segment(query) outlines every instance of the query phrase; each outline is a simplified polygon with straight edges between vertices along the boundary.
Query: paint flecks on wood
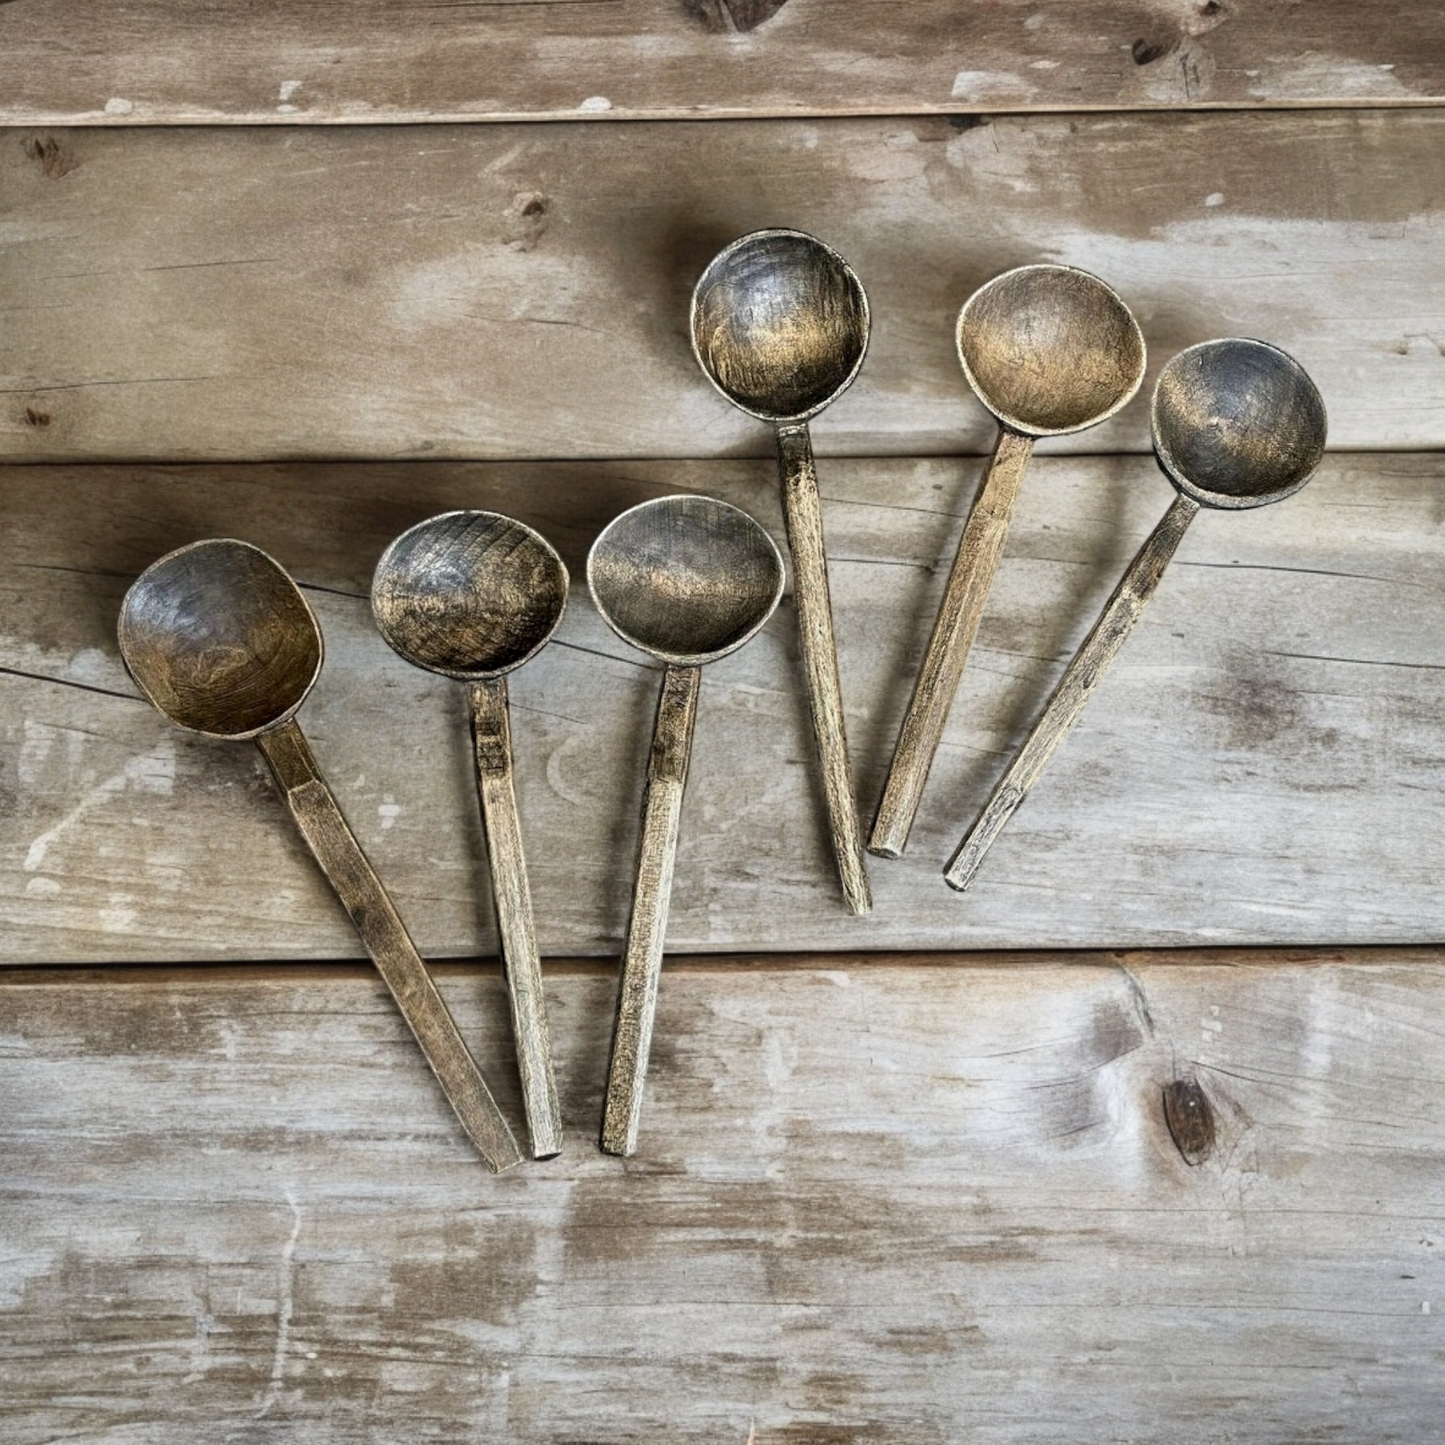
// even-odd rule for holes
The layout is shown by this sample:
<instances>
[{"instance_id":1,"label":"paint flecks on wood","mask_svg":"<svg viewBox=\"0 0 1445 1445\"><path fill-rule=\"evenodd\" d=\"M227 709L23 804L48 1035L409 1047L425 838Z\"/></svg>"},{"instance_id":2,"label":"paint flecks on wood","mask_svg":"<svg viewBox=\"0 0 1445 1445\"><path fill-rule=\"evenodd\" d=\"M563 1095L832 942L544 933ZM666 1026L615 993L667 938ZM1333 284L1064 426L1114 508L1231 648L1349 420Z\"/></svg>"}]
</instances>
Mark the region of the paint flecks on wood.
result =
<instances>
[{"instance_id":1,"label":"paint flecks on wood","mask_svg":"<svg viewBox=\"0 0 1445 1445\"><path fill-rule=\"evenodd\" d=\"M1429 104L1445 97L1445 51L1434 0L1398 0L1383 25L1357 0L1318 0L1286 7L1193 0L1121 7L1106 0L1074 0L1069 5L960 4L953 0L857 0L845 5L812 0L677 0L558 4L441 3L409 6L401 26L392 0L349 0L344 16L326 0L300 0L272 10L177 0L31 0L6 7L0 29L0 124L261 122L277 124L576 118L584 95L613 97L604 113L631 117L946 113L968 94L988 109L1006 111L1209 105L1236 107Z\"/></svg>"}]
</instances>

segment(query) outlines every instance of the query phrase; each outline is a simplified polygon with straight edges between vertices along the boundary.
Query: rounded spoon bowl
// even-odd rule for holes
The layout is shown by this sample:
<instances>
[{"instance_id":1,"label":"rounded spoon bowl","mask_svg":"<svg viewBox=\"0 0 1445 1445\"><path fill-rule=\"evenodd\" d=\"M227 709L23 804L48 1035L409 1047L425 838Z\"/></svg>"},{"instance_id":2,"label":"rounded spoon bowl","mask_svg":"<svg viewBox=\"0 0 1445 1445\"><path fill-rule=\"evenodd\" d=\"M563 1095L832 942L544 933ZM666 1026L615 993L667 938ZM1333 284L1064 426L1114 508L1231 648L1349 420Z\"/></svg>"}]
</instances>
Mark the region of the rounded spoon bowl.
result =
<instances>
[{"instance_id":1,"label":"rounded spoon bowl","mask_svg":"<svg viewBox=\"0 0 1445 1445\"><path fill-rule=\"evenodd\" d=\"M695 286L690 313L691 343L700 365L721 393L741 409L765 421L799 423L817 414L849 387L862 363L869 339L870 315L866 295L855 273L841 255L811 235L787 228L753 231L728 246L713 259Z\"/></svg>"},{"instance_id":2,"label":"rounded spoon bowl","mask_svg":"<svg viewBox=\"0 0 1445 1445\"><path fill-rule=\"evenodd\" d=\"M1097 277L1076 268L1055 264L1034 264L1007 271L979 288L961 308L956 331L958 354L969 383L984 405L1008 428L1033 438L1077 432L1107 420L1131 399L1144 379L1145 343L1137 322L1116 292Z\"/></svg>"},{"instance_id":3,"label":"rounded spoon bowl","mask_svg":"<svg viewBox=\"0 0 1445 1445\"><path fill-rule=\"evenodd\" d=\"M557 551L533 528L500 514L484 511L454 511L426 520L394 539L379 561L372 586L372 610L383 637L401 657L419 667L457 679L475 681L496 678L519 667L539 651L554 634L566 607L568 573Z\"/></svg>"},{"instance_id":4,"label":"rounded spoon bowl","mask_svg":"<svg viewBox=\"0 0 1445 1445\"><path fill-rule=\"evenodd\" d=\"M324 656L321 634L312 610L290 576L262 550L234 539L213 539L186 546L156 561L130 588L123 601L118 632L121 653L132 676L154 706L177 725L194 732L237 740L252 738L291 719L318 677Z\"/></svg>"},{"instance_id":5,"label":"rounded spoon bowl","mask_svg":"<svg viewBox=\"0 0 1445 1445\"><path fill-rule=\"evenodd\" d=\"M741 647L763 626L781 598L784 576L781 558L770 538L750 516L731 505L702 496L672 496L645 503L619 515L598 537L588 557L587 578L594 600L605 620L625 641L677 667L693 667L715 660Z\"/></svg>"},{"instance_id":6,"label":"rounded spoon bowl","mask_svg":"<svg viewBox=\"0 0 1445 1445\"><path fill-rule=\"evenodd\" d=\"M1305 371L1290 355L1265 342L1241 338L1228 338L1194 345L1172 358L1159 375L1150 412L1155 452L1162 470L1182 493L1203 506L1224 509L1249 509L1284 499L1305 485L1323 455L1328 424L1322 397Z\"/></svg>"}]
</instances>

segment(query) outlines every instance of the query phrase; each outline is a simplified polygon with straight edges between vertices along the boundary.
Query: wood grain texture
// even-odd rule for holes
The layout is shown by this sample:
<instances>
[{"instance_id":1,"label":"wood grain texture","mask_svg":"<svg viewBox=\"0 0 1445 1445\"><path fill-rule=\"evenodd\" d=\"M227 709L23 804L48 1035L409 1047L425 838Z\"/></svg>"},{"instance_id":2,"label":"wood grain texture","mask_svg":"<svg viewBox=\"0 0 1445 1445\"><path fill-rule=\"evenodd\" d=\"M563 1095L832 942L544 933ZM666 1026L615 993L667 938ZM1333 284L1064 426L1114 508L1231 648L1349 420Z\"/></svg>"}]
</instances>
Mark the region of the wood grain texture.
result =
<instances>
[{"instance_id":1,"label":"wood grain texture","mask_svg":"<svg viewBox=\"0 0 1445 1445\"><path fill-rule=\"evenodd\" d=\"M691 356L686 333L690 289L719 246L749 229L786 222L837 245L868 287L876 326L859 382L815 423L819 455L984 453L995 427L966 387L951 339L959 306L985 279L1020 263L1051 259L1082 266L1115 285L1143 324L1152 364L1141 395L1110 423L1053 447L1078 452L1148 451L1147 399L1157 367L1183 346L1224 334L1260 335L1296 355L1322 388L1339 449L1445 447L1445 294L1437 283L1445 226L1439 184L1445 111L882 120L569 126L9 132L0 137L0 323L0 460L765 455L771 436L716 395Z\"/></svg>"},{"instance_id":2,"label":"wood grain texture","mask_svg":"<svg viewBox=\"0 0 1445 1445\"><path fill-rule=\"evenodd\" d=\"M643 1153L625 1165L594 1150L613 984L612 969L561 969L551 979L568 1150L557 1160L489 1179L468 1148L379 984L349 971L265 970L133 979L48 973L0 986L0 1148L7 1163L0 1199L0 1381L7 1445L67 1439L360 1442L408 1439L536 1442L753 1441L755 1445L1015 1445L1047 1438L1099 1445L1167 1436L1186 1445L1354 1440L1412 1445L1435 1438L1445 1401L1445 1041L1445 977L1438 953L1317 958L1092 956L1022 961L911 958L906 969L824 957L782 970L731 960L668 969ZM509 1063L505 992L494 970L450 969L441 983L465 1031L500 1075ZM1162 1097L1177 1082L1208 1097L1216 1142L1194 1166L1171 1138Z\"/></svg>"},{"instance_id":3,"label":"wood grain texture","mask_svg":"<svg viewBox=\"0 0 1445 1445\"><path fill-rule=\"evenodd\" d=\"M1308 6L1193 0L1017 0L966 6L923 0L901 6L880 0L645 0L440 4L416 0L295 0L283 5L217 5L208 0L11 0L0 7L0 122L111 125L166 122L316 123L458 119L893 113L987 110L1422 103L1445 97L1445 49L1437 6L1423 0L1391 4L1387 21L1350 0L1312 0Z\"/></svg>"},{"instance_id":4,"label":"wood grain texture","mask_svg":"<svg viewBox=\"0 0 1445 1445\"><path fill-rule=\"evenodd\" d=\"M1261 512L1201 516L1106 682L966 898L944 886L940 869L1173 491L1148 458L1035 458L906 859L874 864L875 914L851 920L837 901L812 754L791 600L748 648L708 669L669 920L669 950L850 949L1223 942L1432 942L1445 930L1438 880L1445 874L1445 617L1441 456L1334 456L1301 495ZM551 538L576 576L595 533L625 507L686 488L739 503L781 536L774 464L762 459L707 462L0 469L0 793L0 955L6 962L354 957L356 939L293 832L259 757L178 733L133 695L115 650L115 613L129 580L159 554L198 537L235 532L272 552L302 581L326 631L328 663L300 718L355 830L426 957L493 950L464 690L402 664L376 635L365 596L376 557L403 528L450 507L481 506L519 516ZM579 593L553 642L511 680L517 792L543 955L620 953L659 671L618 641ZM862 805L871 810L983 462L979 459L835 459L819 462L849 730Z\"/></svg>"}]
</instances>

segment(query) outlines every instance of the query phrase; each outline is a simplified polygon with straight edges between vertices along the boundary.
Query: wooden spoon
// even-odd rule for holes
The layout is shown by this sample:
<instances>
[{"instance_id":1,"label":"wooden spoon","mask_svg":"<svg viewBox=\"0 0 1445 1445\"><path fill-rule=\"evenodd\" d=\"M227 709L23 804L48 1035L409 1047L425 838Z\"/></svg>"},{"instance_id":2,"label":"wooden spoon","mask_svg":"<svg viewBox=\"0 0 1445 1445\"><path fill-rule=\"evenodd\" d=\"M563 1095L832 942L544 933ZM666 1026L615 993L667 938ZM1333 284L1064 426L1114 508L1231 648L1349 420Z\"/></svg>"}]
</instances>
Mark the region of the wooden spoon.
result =
<instances>
[{"instance_id":1,"label":"wooden spoon","mask_svg":"<svg viewBox=\"0 0 1445 1445\"><path fill-rule=\"evenodd\" d=\"M601 1140L604 1152L630 1156L635 1150L660 975L681 805L686 781L702 666L740 648L765 624L780 600L784 582L783 559L769 536L750 516L733 506L707 497L686 495L650 500L619 515L598 537L587 558L588 583L600 614L622 639L667 663L657 713L646 787L635 888L620 983Z\"/></svg>"},{"instance_id":2,"label":"wooden spoon","mask_svg":"<svg viewBox=\"0 0 1445 1445\"><path fill-rule=\"evenodd\" d=\"M868 844L871 853L894 858L902 856L1000 559L1014 503L1036 439L1088 429L1116 413L1137 392L1145 370L1145 344L1134 318L1117 294L1090 273L1063 265L1039 264L1008 271L984 285L964 304L957 323L957 349L968 383L1001 424L996 446L969 516L899 737Z\"/></svg>"},{"instance_id":3,"label":"wooden spoon","mask_svg":"<svg viewBox=\"0 0 1445 1445\"><path fill-rule=\"evenodd\" d=\"M489 1168L497 1173L521 1161L517 1144L386 892L372 870L322 776L294 716L319 674L323 657L322 635L311 609L292 579L269 555L244 542L222 539L199 542L166 555L142 573L123 599L118 632L125 665L147 699L178 726L213 737L255 740L282 788L301 833L337 893L466 1130Z\"/></svg>"},{"instance_id":4,"label":"wooden spoon","mask_svg":"<svg viewBox=\"0 0 1445 1445\"><path fill-rule=\"evenodd\" d=\"M769 228L742 236L714 258L694 287L689 328L696 358L719 391L739 408L775 426L785 525L795 573L795 595L817 749L820 757L832 842L846 904L855 915L870 912L872 903L850 769L828 583L820 500L807 422L843 393L856 377L867 348L870 320L867 298L855 273L837 252L802 231Z\"/></svg>"},{"instance_id":5,"label":"wooden spoon","mask_svg":"<svg viewBox=\"0 0 1445 1445\"><path fill-rule=\"evenodd\" d=\"M372 586L372 607L381 635L399 655L416 666L470 683L471 722L482 819L533 1158L551 1158L562 1150L562 1132L545 1009L543 983L515 795L506 675L533 657L553 635L565 607L569 577L559 555L536 530L492 511L455 511L424 521L391 542L378 564Z\"/></svg>"}]
</instances>

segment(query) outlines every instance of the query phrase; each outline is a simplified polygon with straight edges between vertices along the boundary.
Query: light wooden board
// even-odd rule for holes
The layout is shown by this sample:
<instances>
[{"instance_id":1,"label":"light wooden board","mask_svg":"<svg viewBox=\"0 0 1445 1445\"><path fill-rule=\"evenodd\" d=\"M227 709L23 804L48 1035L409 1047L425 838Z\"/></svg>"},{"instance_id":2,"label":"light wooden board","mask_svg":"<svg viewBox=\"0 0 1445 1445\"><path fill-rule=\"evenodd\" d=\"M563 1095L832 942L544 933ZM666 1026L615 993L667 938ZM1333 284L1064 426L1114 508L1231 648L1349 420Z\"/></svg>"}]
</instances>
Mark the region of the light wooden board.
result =
<instances>
[{"instance_id":1,"label":"light wooden board","mask_svg":"<svg viewBox=\"0 0 1445 1445\"><path fill-rule=\"evenodd\" d=\"M1440 202L1445 111L1005 118L975 125L939 119L703 124L9 133L0 147L0 459L45 460L762 455L768 431L727 405L702 377L686 341L686 308L694 280L719 246L752 227L790 223L823 236L854 261L874 303L875 340L857 386L815 425L823 454L921 454L987 450L992 426L965 386L952 344L958 306L981 281L1014 264L1052 258L1092 269L1114 284L1139 314L1153 357L1145 392L1112 423L1067 442L1069 451L1147 451L1146 392L1159 365L1178 348L1218 334L1255 334L1295 352L1321 384L1339 449L1445 446L1445 295L1438 283L1445 228Z\"/></svg>"},{"instance_id":2,"label":"light wooden board","mask_svg":"<svg viewBox=\"0 0 1445 1445\"><path fill-rule=\"evenodd\" d=\"M1173 495L1150 460L1039 458L1027 477L1005 557L906 859L873 863L876 913L857 921L842 911L825 846L790 600L755 643L706 670L669 932L673 950L792 950L1232 942L1431 942L1445 932L1445 605L1440 507L1445 458L1335 455L1300 496L1260 512L1200 515L1137 633L966 897L948 890L939 871L1128 560ZM706 490L744 506L782 534L771 463L740 462L11 469L0 474L0 789L0 955L6 962L357 957L360 946L301 845L256 750L181 734L134 696L113 640L119 601L131 578L163 552L206 535L238 535L273 551L307 586L326 633L328 665L301 718L354 826L428 956L490 953L493 937L461 688L399 662L376 635L366 599L373 564L391 537L421 518L458 506L491 506L535 524L563 550L575 587L556 642L511 678L520 806L542 945L549 955L615 953L626 922L648 735L660 671L613 637L592 609L581 578L590 538L620 509L669 490ZM865 817L869 817L980 464L977 460L830 460L820 466L850 736Z\"/></svg>"},{"instance_id":3,"label":"light wooden board","mask_svg":"<svg viewBox=\"0 0 1445 1445\"><path fill-rule=\"evenodd\" d=\"M1438 8L1428 0L1391 4L1387 20L1350 0L1313 0L1307 5L1141 0L1122 6L1103 0L1019 0L961 6L940 0L832 0L574 0L570 3L398 3L394 0L289 0L285 5L217 4L202 0L13 0L0 6L0 120L16 123L336 122L456 119L891 113L938 111L1437 102L1445 93L1445 52Z\"/></svg>"},{"instance_id":4,"label":"light wooden board","mask_svg":"<svg viewBox=\"0 0 1445 1445\"><path fill-rule=\"evenodd\" d=\"M553 970L549 990L568 1138L562 1157L494 1180L475 1162L380 985L367 975L292 971L97 979L58 973L0 986L0 1148L7 1164L0 1199L0 1385L7 1445L56 1441L558 1442L727 1441L742 1445L1017 1445L1037 1441L1284 1445L1341 1440L1414 1445L1437 1439L1445 1394L1445 973L1435 956L1038 959L1016 966L933 958L872 967L826 957L786 970L729 962L667 970L640 1154L626 1165L594 1150L614 982L609 969ZM441 985L515 1115L503 990L494 972L451 970ZM1202 1087L1217 1121L1213 1155L1186 1165L1162 1121L1162 1089L1181 1077Z\"/></svg>"}]
</instances>

